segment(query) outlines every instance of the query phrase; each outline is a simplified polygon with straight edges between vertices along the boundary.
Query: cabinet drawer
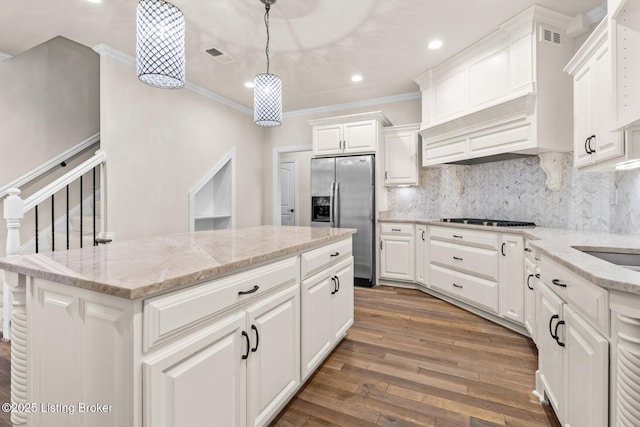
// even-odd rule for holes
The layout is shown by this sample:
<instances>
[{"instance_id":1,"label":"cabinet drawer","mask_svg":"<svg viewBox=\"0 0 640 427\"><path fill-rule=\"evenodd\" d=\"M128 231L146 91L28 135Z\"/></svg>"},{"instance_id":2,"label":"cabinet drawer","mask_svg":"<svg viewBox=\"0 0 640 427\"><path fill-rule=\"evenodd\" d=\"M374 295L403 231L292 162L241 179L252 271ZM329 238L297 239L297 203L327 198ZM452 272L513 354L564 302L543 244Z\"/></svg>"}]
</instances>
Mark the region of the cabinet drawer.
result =
<instances>
[{"instance_id":1,"label":"cabinet drawer","mask_svg":"<svg viewBox=\"0 0 640 427\"><path fill-rule=\"evenodd\" d=\"M169 294L144 300L143 309L143 350L146 351L178 333L236 304L248 299L262 294L282 284L295 284L298 280L299 265L297 256L284 260L182 290L176 291ZM241 294L248 291L251 293Z\"/></svg>"},{"instance_id":2,"label":"cabinet drawer","mask_svg":"<svg viewBox=\"0 0 640 427\"><path fill-rule=\"evenodd\" d=\"M353 248L352 239L349 238L303 253L301 257L301 275L303 279L325 268L351 256Z\"/></svg>"},{"instance_id":3,"label":"cabinet drawer","mask_svg":"<svg viewBox=\"0 0 640 427\"><path fill-rule=\"evenodd\" d=\"M414 232L414 224L394 223L381 223L381 234L392 235L398 235L413 236Z\"/></svg>"},{"instance_id":4,"label":"cabinet drawer","mask_svg":"<svg viewBox=\"0 0 640 427\"><path fill-rule=\"evenodd\" d=\"M607 337L609 337L609 292L605 289L593 284L587 280L570 271L566 268L543 256L540 262L541 279L550 288L582 315L590 324Z\"/></svg>"},{"instance_id":5,"label":"cabinet drawer","mask_svg":"<svg viewBox=\"0 0 640 427\"><path fill-rule=\"evenodd\" d=\"M429 250L431 257L431 262L437 263L453 269L466 271L474 275L481 275L494 280L498 280L498 252L494 250L485 249L462 245L441 241L431 240Z\"/></svg>"},{"instance_id":6,"label":"cabinet drawer","mask_svg":"<svg viewBox=\"0 0 640 427\"><path fill-rule=\"evenodd\" d=\"M430 282L431 286L468 302L472 304L477 305L494 313L498 313L498 286L497 282L487 280L452 270L433 264L430 264Z\"/></svg>"},{"instance_id":7,"label":"cabinet drawer","mask_svg":"<svg viewBox=\"0 0 640 427\"><path fill-rule=\"evenodd\" d=\"M441 240L457 243L492 249L497 249L499 244L499 237L498 233L473 230L461 228L433 226L430 229L430 236L432 239Z\"/></svg>"},{"instance_id":8,"label":"cabinet drawer","mask_svg":"<svg viewBox=\"0 0 640 427\"><path fill-rule=\"evenodd\" d=\"M525 258L531 261L532 263L537 264L538 261L536 257L537 257L535 249L530 246L530 244L529 240L525 240L524 248Z\"/></svg>"}]
</instances>

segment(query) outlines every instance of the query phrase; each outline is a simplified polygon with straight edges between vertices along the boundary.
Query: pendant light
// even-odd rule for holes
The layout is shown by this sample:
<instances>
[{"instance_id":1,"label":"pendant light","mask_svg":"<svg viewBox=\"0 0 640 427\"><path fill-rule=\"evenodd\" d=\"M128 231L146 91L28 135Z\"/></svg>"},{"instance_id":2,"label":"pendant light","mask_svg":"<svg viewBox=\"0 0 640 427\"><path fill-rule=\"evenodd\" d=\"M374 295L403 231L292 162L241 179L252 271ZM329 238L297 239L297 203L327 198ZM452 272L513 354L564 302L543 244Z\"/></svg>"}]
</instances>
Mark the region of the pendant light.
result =
<instances>
[{"instance_id":1,"label":"pendant light","mask_svg":"<svg viewBox=\"0 0 640 427\"><path fill-rule=\"evenodd\" d=\"M136 61L138 78L143 82L154 87L171 89L183 87L185 82L185 17L179 8L163 0L139 0L137 8L137 30Z\"/></svg>"},{"instance_id":2,"label":"pendant light","mask_svg":"<svg viewBox=\"0 0 640 427\"><path fill-rule=\"evenodd\" d=\"M269 55L269 43L270 39L269 28L269 13L271 5L277 0L260 0L265 6L266 11L264 16L267 38L266 49L267 69L266 73L256 75L254 82L254 121L257 125L265 127L273 127L281 125L282 119L282 95L281 80L277 75L269 73L270 60Z\"/></svg>"}]
</instances>

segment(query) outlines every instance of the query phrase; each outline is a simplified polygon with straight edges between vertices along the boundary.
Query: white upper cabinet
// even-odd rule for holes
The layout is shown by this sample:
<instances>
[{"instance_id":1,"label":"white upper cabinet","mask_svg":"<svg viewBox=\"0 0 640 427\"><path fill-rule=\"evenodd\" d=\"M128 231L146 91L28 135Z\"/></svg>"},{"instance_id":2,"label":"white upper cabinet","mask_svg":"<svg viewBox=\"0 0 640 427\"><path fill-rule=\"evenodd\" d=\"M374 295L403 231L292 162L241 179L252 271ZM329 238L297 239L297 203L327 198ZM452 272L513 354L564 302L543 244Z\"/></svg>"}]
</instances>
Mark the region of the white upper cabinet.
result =
<instances>
[{"instance_id":1,"label":"white upper cabinet","mask_svg":"<svg viewBox=\"0 0 640 427\"><path fill-rule=\"evenodd\" d=\"M317 156L346 154L369 153L376 153L382 127L391 124L381 112L372 112L324 119L310 120L309 123L312 127L312 134L313 154Z\"/></svg>"},{"instance_id":2,"label":"white upper cabinet","mask_svg":"<svg viewBox=\"0 0 640 427\"><path fill-rule=\"evenodd\" d=\"M418 133L419 125L415 124L413 125L408 125L389 127L384 129L384 181L386 186L401 185L418 185Z\"/></svg>"},{"instance_id":3,"label":"white upper cabinet","mask_svg":"<svg viewBox=\"0 0 640 427\"><path fill-rule=\"evenodd\" d=\"M640 75L640 0L608 0L610 39L612 50L613 80L613 90L615 122L613 126L617 129L636 127L640 126Z\"/></svg>"},{"instance_id":4,"label":"white upper cabinet","mask_svg":"<svg viewBox=\"0 0 640 427\"><path fill-rule=\"evenodd\" d=\"M422 139L422 167L514 152L533 154L548 151L571 151L571 105L557 100L571 98L571 79L561 71L573 52L564 30L572 18L534 5L499 27L495 32L436 67L428 70L416 78L422 93L422 120L420 132Z\"/></svg>"},{"instance_id":5,"label":"white upper cabinet","mask_svg":"<svg viewBox=\"0 0 640 427\"><path fill-rule=\"evenodd\" d=\"M574 165L579 168L587 167L613 159L617 159L625 154L625 144L623 132L611 132L613 121L612 113L613 109L611 78L611 59L609 45L607 41L607 20L605 19L599 25L568 64L566 70L574 77Z\"/></svg>"}]
</instances>

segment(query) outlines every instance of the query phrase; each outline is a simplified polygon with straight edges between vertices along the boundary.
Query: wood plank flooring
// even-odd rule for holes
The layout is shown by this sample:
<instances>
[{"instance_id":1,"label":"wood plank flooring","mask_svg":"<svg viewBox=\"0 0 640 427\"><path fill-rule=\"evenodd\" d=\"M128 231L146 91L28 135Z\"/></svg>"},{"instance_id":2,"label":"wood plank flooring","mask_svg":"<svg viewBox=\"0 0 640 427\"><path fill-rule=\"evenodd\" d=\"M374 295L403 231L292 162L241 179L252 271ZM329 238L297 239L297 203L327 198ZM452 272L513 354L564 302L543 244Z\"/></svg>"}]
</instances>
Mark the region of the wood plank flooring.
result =
<instances>
[{"instance_id":1,"label":"wood plank flooring","mask_svg":"<svg viewBox=\"0 0 640 427\"><path fill-rule=\"evenodd\" d=\"M531 392L534 388L534 374L537 364L537 351L532 341L511 331L419 291L379 286L373 289L357 288L355 292L355 322L346 337L272 424L272 426L429 426L437 427L560 426L551 408L539 404Z\"/></svg>"},{"instance_id":2,"label":"wood plank flooring","mask_svg":"<svg viewBox=\"0 0 640 427\"><path fill-rule=\"evenodd\" d=\"M271 425L280 427L299 426L339 426L343 427L374 426L490 427L503 426L526 427L558 427L559 423L550 408L540 405L532 394L537 358L535 346L529 339L419 291L379 286L373 289L357 288L355 292L355 324L331 355ZM0 342L0 403L10 401L10 344ZM0 412L0 427L11 426L9 414Z\"/></svg>"}]
</instances>

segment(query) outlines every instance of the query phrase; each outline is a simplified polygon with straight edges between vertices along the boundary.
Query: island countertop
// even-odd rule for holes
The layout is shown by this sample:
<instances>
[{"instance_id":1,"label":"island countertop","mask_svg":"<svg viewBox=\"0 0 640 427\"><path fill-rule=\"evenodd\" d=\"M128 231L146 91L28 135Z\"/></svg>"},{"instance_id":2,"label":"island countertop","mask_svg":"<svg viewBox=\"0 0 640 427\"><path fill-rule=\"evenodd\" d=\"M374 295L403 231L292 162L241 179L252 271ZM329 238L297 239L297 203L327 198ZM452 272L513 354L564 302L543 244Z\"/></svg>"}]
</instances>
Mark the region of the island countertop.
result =
<instances>
[{"instance_id":1,"label":"island countertop","mask_svg":"<svg viewBox=\"0 0 640 427\"><path fill-rule=\"evenodd\" d=\"M89 248L8 257L0 259L0 269L56 282L122 298L131 299L151 296L164 291L212 278L324 244L351 236L357 230L349 229L309 227L265 226L174 234L127 240Z\"/></svg>"}]
</instances>

